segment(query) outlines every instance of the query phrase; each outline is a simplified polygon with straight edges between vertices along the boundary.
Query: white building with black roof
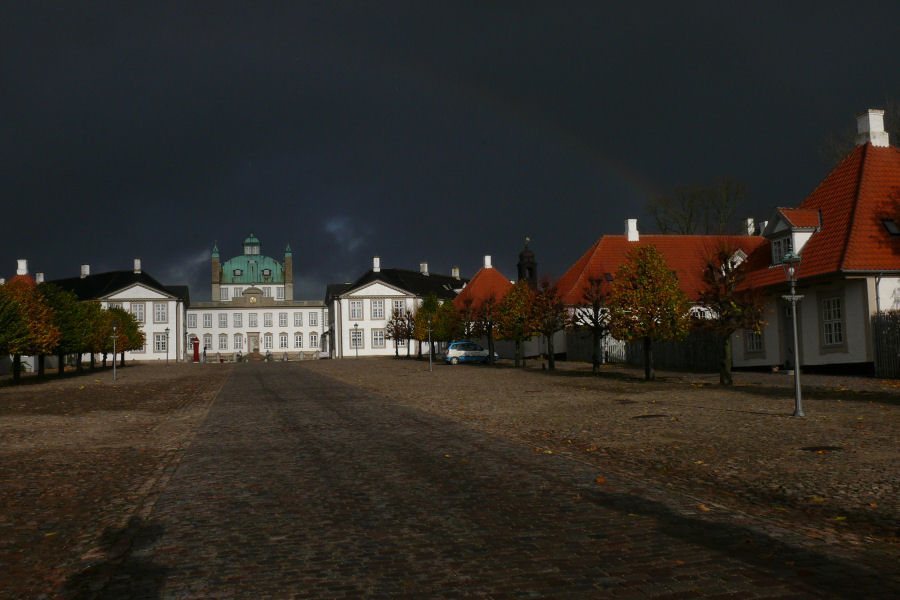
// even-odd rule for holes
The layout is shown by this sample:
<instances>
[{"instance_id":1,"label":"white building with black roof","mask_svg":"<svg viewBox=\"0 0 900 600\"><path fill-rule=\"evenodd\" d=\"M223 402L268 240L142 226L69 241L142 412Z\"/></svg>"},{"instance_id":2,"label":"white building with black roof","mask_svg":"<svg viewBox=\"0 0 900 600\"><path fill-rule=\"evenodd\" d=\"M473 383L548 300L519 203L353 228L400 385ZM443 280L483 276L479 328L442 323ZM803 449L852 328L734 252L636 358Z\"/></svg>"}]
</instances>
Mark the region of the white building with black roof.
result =
<instances>
[{"instance_id":1,"label":"white building with black roof","mask_svg":"<svg viewBox=\"0 0 900 600\"><path fill-rule=\"evenodd\" d=\"M395 309L405 313L415 312L425 298L433 293L441 301L452 300L469 280L459 278L459 268L454 267L450 276L430 273L426 262L420 263L419 271L399 269L381 269L380 257L374 257L372 268L352 283L333 284L326 287L326 301L329 311L328 335L332 339L331 356L335 358L365 356L394 355L394 346L387 336L387 324ZM404 347L406 341L402 341L399 346Z\"/></svg>"},{"instance_id":2,"label":"white building with black roof","mask_svg":"<svg viewBox=\"0 0 900 600\"><path fill-rule=\"evenodd\" d=\"M118 307L130 312L134 316L145 336L145 343L142 349L125 352L126 360L177 360L184 354L185 336L185 314L190 302L188 287L183 285L165 285L143 271L140 258L135 258L132 270L113 271L91 274L89 265L82 265L80 277L53 280L49 282L61 288L72 292L82 301L98 301L103 309Z\"/></svg>"}]
</instances>

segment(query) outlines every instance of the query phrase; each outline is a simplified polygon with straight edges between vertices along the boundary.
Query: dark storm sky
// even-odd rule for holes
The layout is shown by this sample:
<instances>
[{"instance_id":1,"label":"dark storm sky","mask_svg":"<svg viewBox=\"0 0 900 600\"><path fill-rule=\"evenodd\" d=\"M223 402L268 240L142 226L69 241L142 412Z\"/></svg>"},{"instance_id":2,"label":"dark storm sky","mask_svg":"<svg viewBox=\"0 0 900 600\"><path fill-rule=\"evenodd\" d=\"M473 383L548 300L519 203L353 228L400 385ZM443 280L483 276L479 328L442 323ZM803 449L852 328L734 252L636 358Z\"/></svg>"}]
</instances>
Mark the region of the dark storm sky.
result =
<instances>
[{"instance_id":1,"label":"dark storm sky","mask_svg":"<svg viewBox=\"0 0 900 600\"><path fill-rule=\"evenodd\" d=\"M900 97L900 54L896 31L900 9L896 3L683 3L417 2L102 3L34 2L6 3L0 16L0 276L11 277L18 257L50 279L77 275L82 262L94 270L127 269L140 256L146 271L167 284L190 283L193 300L209 298L209 251L216 241L225 259L240 252L240 242L252 231L262 240L263 252L280 258L285 244L293 246L297 296L321 299L326 283L357 278L378 254L384 267L417 268L420 260L444 274L455 264L469 277L480 267L484 253L510 278L527 234L544 275L558 276L604 233L622 234L624 218L637 217L643 233L654 229L643 208L647 199L681 184L706 183L725 175L747 183L750 197L741 215L767 219L774 207L797 205L826 173L819 152L824 136L854 126L856 113Z\"/></svg>"}]
</instances>

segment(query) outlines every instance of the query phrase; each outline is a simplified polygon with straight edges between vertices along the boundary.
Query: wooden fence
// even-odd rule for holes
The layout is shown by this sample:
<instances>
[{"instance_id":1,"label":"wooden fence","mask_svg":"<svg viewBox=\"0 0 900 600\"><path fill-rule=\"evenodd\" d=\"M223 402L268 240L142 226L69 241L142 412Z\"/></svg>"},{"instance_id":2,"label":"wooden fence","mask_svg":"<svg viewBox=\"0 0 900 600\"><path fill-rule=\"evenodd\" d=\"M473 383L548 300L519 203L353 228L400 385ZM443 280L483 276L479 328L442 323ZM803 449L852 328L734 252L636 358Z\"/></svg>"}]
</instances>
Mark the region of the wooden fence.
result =
<instances>
[{"instance_id":1,"label":"wooden fence","mask_svg":"<svg viewBox=\"0 0 900 600\"><path fill-rule=\"evenodd\" d=\"M874 351L875 375L882 378L900 378L900 312L879 313L872 317L872 327Z\"/></svg>"},{"instance_id":2,"label":"wooden fence","mask_svg":"<svg viewBox=\"0 0 900 600\"><path fill-rule=\"evenodd\" d=\"M708 332L694 329L685 340L677 341L654 342L652 346L654 368L660 369L693 370L715 372L719 370L722 353L722 345L719 337ZM626 345L626 357L628 363L643 366L643 342L633 342Z\"/></svg>"}]
</instances>

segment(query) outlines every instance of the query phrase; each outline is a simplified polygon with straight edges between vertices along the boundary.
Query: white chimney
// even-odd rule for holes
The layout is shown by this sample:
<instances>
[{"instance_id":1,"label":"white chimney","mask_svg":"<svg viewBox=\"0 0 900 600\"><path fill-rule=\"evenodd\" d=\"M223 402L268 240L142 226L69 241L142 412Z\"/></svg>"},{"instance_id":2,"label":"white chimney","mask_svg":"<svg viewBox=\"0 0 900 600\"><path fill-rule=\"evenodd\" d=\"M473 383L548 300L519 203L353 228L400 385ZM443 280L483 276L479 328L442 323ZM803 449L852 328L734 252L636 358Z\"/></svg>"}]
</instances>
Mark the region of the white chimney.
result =
<instances>
[{"instance_id":1,"label":"white chimney","mask_svg":"<svg viewBox=\"0 0 900 600\"><path fill-rule=\"evenodd\" d=\"M39 272L35 274L35 279L36 283L43 283L44 281L44 274L43 272Z\"/></svg>"},{"instance_id":2,"label":"white chimney","mask_svg":"<svg viewBox=\"0 0 900 600\"><path fill-rule=\"evenodd\" d=\"M755 235L755 223L753 218L745 218L745 223L746 235L751 236Z\"/></svg>"},{"instance_id":3,"label":"white chimney","mask_svg":"<svg viewBox=\"0 0 900 600\"><path fill-rule=\"evenodd\" d=\"M17 259L17 268L16 275L28 275L28 270L27 259Z\"/></svg>"},{"instance_id":4,"label":"white chimney","mask_svg":"<svg viewBox=\"0 0 900 600\"><path fill-rule=\"evenodd\" d=\"M380 257L374 255L373 260L373 266L372 268L373 272L380 272Z\"/></svg>"},{"instance_id":5,"label":"white chimney","mask_svg":"<svg viewBox=\"0 0 900 600\"><path fill-rule=\"evenodd\" d=\"M133 264L134 273L136 274L140 274L142 269L141 263L141 259L139 258L135 258Z\"/></svg>"},{"instance_id":6,"label":"white chimney","mask_svg":"<svg viewBox=\"0 0 900 600\"><path fill-rule=\"evenodd\" d=\"M88 264L82 264L81 267L81 273L80 278L84 278L90 275L90 265Z\"/></svg>"},{"instance_id":7,"label":"white chimney","mask_svg":"<svg viewBox=\"0 0 900 600\"><path fill-rule=\"evenodd\" d=\"M420 265L420 273L424 275L425 276L429 276L428 266L428 262L421 262Z\"/></svg>"},{"instance_id":8,"label":"white chimney","mask_svg":"<svg viewBox=\"0 0 900 600\"><path fill-rule=\"evenodd\" d=\"M485 255L484 258L484 269L488 269L492 268L492 259L491 255Z\"/></svg>"},{"instance_id":9,"label":"white chimney","mask_svg":"<svg viewBox=\"0 0 900 600\"><path fill-rule=\"evenodd\" d=\"M885 147L889 146L889 135L884 128L884 110L876 109L868 109L867 111L857 115L857 128L856 145L862 145L870 141L873 146L881 147Z\"/></svg>"},{"instance_id":10,"label":"white chimney","mask_svg":"<svg viewBox=\"0 0 900 600\"><path fill-rule=\"evenodd\" d=\"M451 276L455 279L459 280L460 278L460 271L458 266L455 266L451 268Z\"/></svg>"},{"instance_id":11,"label":"white chimney","mask_svg":"<svg viewBox=\"0 0 900 600\"><path fill-rule=\"evenodd\" d=\"M6 282L5 278L0 278L0 285L4 285Z\"/></svg>"},{"instance_id":12,"label":"white chimney","mask_svg":"<svg viewBox=\"0 0 900 600\"><path fill-rule=\"evenodd\" d=\"M639 234L637 224L637 219L626 219L626 235L627 241L631 242L635 242L639 241Z\"/></svg>"}]
</instances>

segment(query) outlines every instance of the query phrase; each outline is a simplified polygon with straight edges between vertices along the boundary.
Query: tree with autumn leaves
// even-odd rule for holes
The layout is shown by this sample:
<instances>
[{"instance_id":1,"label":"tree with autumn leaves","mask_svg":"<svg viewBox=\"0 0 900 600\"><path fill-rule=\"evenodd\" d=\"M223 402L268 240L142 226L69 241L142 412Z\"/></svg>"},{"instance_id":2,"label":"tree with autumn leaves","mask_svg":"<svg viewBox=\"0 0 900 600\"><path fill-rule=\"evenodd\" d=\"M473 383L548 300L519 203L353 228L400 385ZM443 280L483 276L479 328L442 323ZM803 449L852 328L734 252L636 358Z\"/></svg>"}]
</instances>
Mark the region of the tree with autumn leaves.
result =
<instances>
[{"instance_id":1,"label":"tree with autumn leaves","mask_svg":"<svg viewBox=\"0 0 900 600\"><path fill-rule=\"evenodd\" d=\"M629 341L643 341L645 379L650 380L656 378L653 367L652 342L660 340L683 339L689 332L691 324L689 313L690 301L678 286L677 278L660 251L653 246L639 246L626 253L626 262L619 266L612 284L608 300L610 332L617 338Z\"/></svg>"},{"instance_id":2,"label":"tree with autumn leaves","mask_svg":"<svg viewBox=\"0 0 900 600\"><path fill-rule=\"evenodd\" d=\"M519 280L505 295L497 306L497 319L496 323L499 336L503 339L515 341L515 367L524 366L521 349L522 343L540 332L540 320L536 309L535 292L526 280Z\"/></svg>"},{"instance_id":3,"label":"tree with autumn leaves","mask_svg":"<svg viewBox=\"0 0 900 600\"><path fill-rule=\"evenodd\" d=\"M607 307L607 292L608 286L602 278L590 277L583 291L581 301L574 306L569 318L568 326L571 330L590 333L592 340L592 372L596 375L600 373L601 355L601 340L609 333L609 319Z\"/></svg>"},{"instance_id":4,"label":"tree with autumn leaves","mask_svg":"<svg viewBox=\"0 0 900 600\"><path fill-rule=\"evenodd\" d=\"M550 284L549 280L544 279L540 284L537 291L533 297L535 316L537 320L537 330L545 339L547 344L548 362L548 370L555 370L555 358L554 337L556 333L565 329L569 321L569 312L563 303L556 286Z\"/></svg>"},{"instance_id":5,"label":"tree with autumn leaves","mask_svg":"<svg viewBox=\"0 0 900 600\"><path fill-rule=\"evenodd\" d=\"M733 385L731 336L741 328L759 333L763 324L763 315L769 300L761 290L743 285L746 279L747 261L737 259L737 248L722 246L708 259L704 269L703 278L704 286L699 298L699 303L707 310L695 320L697 326L713 333L721 339L722 351L720 366L720 385Z\"/></svg>"},{"instance_id":6,"label":"tree with autumn leaves","mask_svg":"<svg viewBox=\"0 0 900 600\"><path fill-rule=\"evenodd\" d=\"M44 355L52 353L57 345L61 334L59 329L54 323L54 311L43 299L32 279L25 277L16 277L0 287L0 347L0 353L13 355L13 378L16 383L20 380L22 355Z\"/></svg>"}]
</instances>

